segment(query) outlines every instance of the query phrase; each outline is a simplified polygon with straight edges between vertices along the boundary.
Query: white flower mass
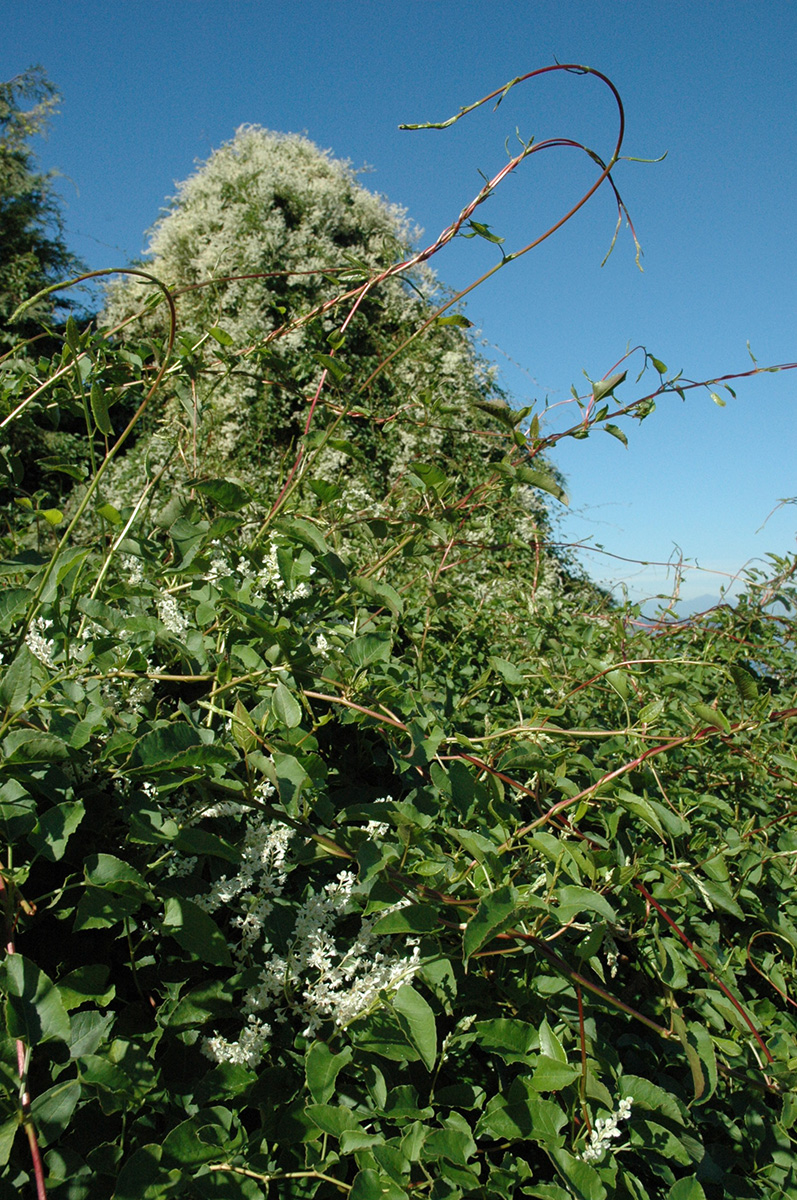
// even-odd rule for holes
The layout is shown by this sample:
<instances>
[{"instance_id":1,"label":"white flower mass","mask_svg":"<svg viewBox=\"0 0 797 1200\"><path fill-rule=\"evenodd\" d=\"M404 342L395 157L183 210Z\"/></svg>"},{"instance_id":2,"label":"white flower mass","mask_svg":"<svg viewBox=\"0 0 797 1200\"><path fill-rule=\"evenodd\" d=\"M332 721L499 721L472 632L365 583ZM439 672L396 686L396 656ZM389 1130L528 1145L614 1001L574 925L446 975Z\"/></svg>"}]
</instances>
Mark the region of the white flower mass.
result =
<instances>
[{"instance_id":1,"label":"white flower mass","mask_svg":"<svg viewBox=\"0 0 797 1200\"><path fill-rule=\"evenodd\" d=\"M303 1023L302 1036L310 1036L327 1020L343 1028L380 1004L380 995L409 982L421 966L418 939L408 938L402 953L396 953L391 939L374 934L376 920L409 902L402 901L370 918L359 915L355 873L343 869L335 879L309 892L293 910L295 914L287 955L276 952L269 935L270 918L287 885L290 866L289 852L295 835L286 825L249 813L247 817L239 867L234 877L221 876L207 892L193 897L195 903L211 914L225 913L238 938L231 951L241 968L259 967L258 982L245 991L242 1008L247 1020L236 1042L217 1034L203 1040L203 1053L216 1062L231 1062L255 1066L267 1045L273 1027L297 1016ZM388 826L371 821L366 828L369 834L386 831ZM213 815L222 815L219 805Z\"/></svg>"}]
</instances>

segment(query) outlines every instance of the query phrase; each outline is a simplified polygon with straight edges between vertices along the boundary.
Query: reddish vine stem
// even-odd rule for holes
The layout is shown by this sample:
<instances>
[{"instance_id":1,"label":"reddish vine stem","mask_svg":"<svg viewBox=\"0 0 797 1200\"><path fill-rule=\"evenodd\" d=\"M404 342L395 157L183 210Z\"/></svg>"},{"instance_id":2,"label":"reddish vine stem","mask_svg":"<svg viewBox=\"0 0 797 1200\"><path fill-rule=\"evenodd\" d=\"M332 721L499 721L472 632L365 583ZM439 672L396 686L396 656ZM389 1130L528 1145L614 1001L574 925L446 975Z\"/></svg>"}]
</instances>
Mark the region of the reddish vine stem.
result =
<instances>
[{"instance_id":1,"label":"reddish vine stem","mask_svg":"<svg viewBox=\"0 0 797 1200\"><path fill-rule=\"evenodd\" d=\"M659 913L697 959L705 970L709 973L740 1015L760 1046L768 1062L773 1063L774 1059L749 1015L730 990L719 977L702 954L673 919L666 912L641 883L637 882L633 885L645 899L647 903Z\"/></svg>"},{"instance_id":2,"label":"reddish vine stem","mask_svg":"<svg viewBox=\"0 0 797 1200\"><path fill-rule=\"evenodd\" d=\"M36 1131L30 1114L31 1098L27 1082L29 1063L29 1053L23 1041L17 1037L16 1044L17 1067L21 1085L20 1098L20 1111L30 1151L36 1188L37 1200L47 1200L44 1169ZM2 903L4 915L5 950L7 957L16 954L14 935L13 884L10 888L0 863L0 903Z\"/></svg>"}]
</instances>

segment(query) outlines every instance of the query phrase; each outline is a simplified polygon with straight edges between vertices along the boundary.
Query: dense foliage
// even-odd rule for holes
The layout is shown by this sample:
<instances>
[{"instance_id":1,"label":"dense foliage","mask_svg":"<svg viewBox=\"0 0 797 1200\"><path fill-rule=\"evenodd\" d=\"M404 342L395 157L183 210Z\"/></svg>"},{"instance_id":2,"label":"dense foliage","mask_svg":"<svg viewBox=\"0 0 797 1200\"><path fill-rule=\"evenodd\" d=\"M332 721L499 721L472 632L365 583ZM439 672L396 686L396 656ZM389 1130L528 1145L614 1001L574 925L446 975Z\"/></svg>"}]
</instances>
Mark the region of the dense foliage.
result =
<instances>
[{"instance_id":1,"label":"dense foliage","mask_svg":"<svg viewBox=\"0 0 797 1200\"><path fill-rule=\"evenodd\" d=\"M30 68L22 74L7 82L0 82L0 265L0 349L7 349L9 342L8 319L22 302L48 285L76 273L80 265L68 248L64 237L61 211L52 176L38 171L30 143L31 136L43 134L58 100L56 92L40 68ZM43 298L26 316L26 322L12 331L17 334L40 333L40 327L34 318L41 320L53 316L53 303ZM34 102L27 110L21 106L27 101Z\"/></svg>"},{"instance_id":2,"label":"dense foliage","mask_svg":"<svg viewBox=\"0 0 797 1200\"><path fill-rule=\"evenodd\" d=\"M319 286L285 280L258 328L235 305L230 280L172 298L214 265L191 272L190 197L232 156L284 152L294 181L301 162L369 208L346 172L303 142L246 130L185 187L186 205L159 227L156 256L173 236L187 257L164 272L140 322L126 310L127 287L116 292L105 329L68 322L62 349L50 360L7 359L2 377L4 422L47 423L61 407L90 423L81 461L55 464L79 477L68 503L17 484L3 534L0 815L7 952L0 974L5 1024L0 1045L0 1197L108 1198L259 1197L606 1200L790 1197L796 1191L797 1045L793 1015L797 934L792 726L797 704L793 619L797 560L772 560L769 575L750 575L743 599L686 622L616 606L547 553L539 500L533 539L509 529L506 513L529 513L529 484L558 485L535 461L550 446L533 415L478 408L490 387L460 323L435 324L432 296L390 279L359 284L310 262ZM284 424L285 455L263 439L265 467L258 477L245 439L240 457L202 448L201 417L238 421L261 405ZM617 377L587 396L572 436L653 411L651 395L609 410ZM381 491L372 446L396 423L407 458ZM383 241L385 206L372 201L380 248L357 270L380 273L393 265L401 242ZM432 371L426 397L413 390L427 354L457 354L455 382ZM274 271L285 238L287 270L296 270L287 223L255 270ZM406 339L413 318L428 329L362 390L375 368ZM651 357L655 395L684 386ZM361 328L342 328L361 297L375 306ZM342 284L351 295L336 308L314 312ZM457 459L453 394L468 457ZM188 424L166 443L179 404ZM214 294L211 320L192 297Z\"/></svg>"}]
</instances>

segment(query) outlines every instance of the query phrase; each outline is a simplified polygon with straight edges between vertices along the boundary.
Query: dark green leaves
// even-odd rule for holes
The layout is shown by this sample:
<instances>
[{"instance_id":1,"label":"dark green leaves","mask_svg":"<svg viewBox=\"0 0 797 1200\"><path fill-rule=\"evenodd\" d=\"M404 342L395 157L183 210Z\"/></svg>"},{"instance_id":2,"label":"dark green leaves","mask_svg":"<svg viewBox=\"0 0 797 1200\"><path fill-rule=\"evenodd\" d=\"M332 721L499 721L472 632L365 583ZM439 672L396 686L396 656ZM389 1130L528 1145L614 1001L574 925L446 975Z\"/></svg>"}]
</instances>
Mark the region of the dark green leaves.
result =
<instances>
[{"instance_id":1,"label":"dark green leaves","mask_svg":"<svg viewBox=\"0 0 797 1200\"><path fill-rule=\"evenodd\" d=\"M402 1028L411 1044L417 1051L428 1072L433 1069L437 1053L437 1039L435 1017L431 1007L421 994L408 984L404 984L392 999L392 1007Z\"/></svg>"},{"instance_id":2,"label":"dark green leaves","mask_svg":"<svg viewBox=\"0 0 797 1200\"><path fill-rule=\"evenodd\" d=\"M476 912L467 925L463 940L463 948L466 959L475 953L489 940L509 926L516 918L518 906L518 894L515 888L508 886L503 886L482 899Z\"/></svg>"},{"instance_id":3,"label":"dark green leaves","mask_svg":"<svg viewBox=\"0 0 797 1200\"><path fill-rule=\"evenodd\" d=\"M212 917L196 904L187 899L178 897L168 897L165 903L163 922L163 930L177 941L182 948L199 961L215 965L230 966L232 962L227 942Z\"/></svg>"},{"instance_id":4,"label":"dark green leaves","mask_svg":"<svg viewBox=\"0 0 797 1200\"><path fill-rule=\"evenodd\" d=\"M22 711L30 694L33 669L33 657L26 644L23 644L14 659L0 678L0 704L14 712Z\"/></svg>"},{"instance_id":5,"label":"dark green leaves","mask_svg":"<svg viewBox=\"0 0 797 1200\"><path fill-rule=\"evenodd\" d=\"M105 390L96 382L91 385L90 397L91 409L97 428L103 435L108 436L113 435L113 429L109 415L107 394Z\"/></svg>"},{"instance_id":6,"label":"dark green leaves","mask_svg":"<svg viewBox=\"0 0 797 1200\"><path fill-rule=\"evenodd\" d=\"M29 1047L54 1039L68 1042L70 1030L69 1018L58 991L48 976L21 954L8 954L0 970L0 986L6 997L6 1022L9 1036L20 1039Z\"/></svg>"},{"instance_id":7,"label":"dark green leaves","mask_svg":"<svg viewBox=\"0 0 797 1200\"><path fill-rule=\"evenodd\" d=\"M289 728L294 728L300 724L302 716L302 710L301 706L289 689L280 681L276 687L272 696L271 705L272 711L277 721Z\"/></svg>"}]
</instances>

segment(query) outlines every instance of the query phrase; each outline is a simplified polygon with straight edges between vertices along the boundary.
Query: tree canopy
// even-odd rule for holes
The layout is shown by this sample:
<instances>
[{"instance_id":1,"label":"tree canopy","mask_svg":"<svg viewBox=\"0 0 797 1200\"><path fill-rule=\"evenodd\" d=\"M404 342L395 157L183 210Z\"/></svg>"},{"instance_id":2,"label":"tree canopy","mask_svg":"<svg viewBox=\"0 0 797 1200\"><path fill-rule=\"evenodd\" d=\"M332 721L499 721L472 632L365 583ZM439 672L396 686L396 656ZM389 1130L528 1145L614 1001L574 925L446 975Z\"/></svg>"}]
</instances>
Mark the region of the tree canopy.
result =
<instances>
[{"instance_id":1,"label":"tree canopy","mask_svg":"<svg viewBox=\"0 0 797 1200\"><path fill-rule=\"evenodd\" d=\"M77 273L80 268L79 260L68 248L64 235L61 203L56 191L54 174L37 171L31 139L45 133L59 100L57 92L40 67L32 67L8 82L0 82L0 320L2 327L0 346L8 346L10 336L22 337L41 330L37 321L54 316L55 300L45 299L27 313L25 323L8 330L7 320L24 300L47 286Z\"/></svg>"}]
</instances>

